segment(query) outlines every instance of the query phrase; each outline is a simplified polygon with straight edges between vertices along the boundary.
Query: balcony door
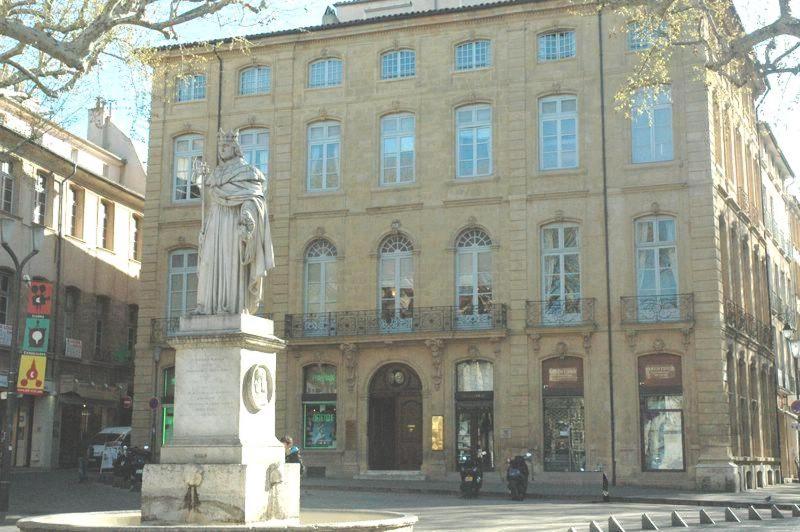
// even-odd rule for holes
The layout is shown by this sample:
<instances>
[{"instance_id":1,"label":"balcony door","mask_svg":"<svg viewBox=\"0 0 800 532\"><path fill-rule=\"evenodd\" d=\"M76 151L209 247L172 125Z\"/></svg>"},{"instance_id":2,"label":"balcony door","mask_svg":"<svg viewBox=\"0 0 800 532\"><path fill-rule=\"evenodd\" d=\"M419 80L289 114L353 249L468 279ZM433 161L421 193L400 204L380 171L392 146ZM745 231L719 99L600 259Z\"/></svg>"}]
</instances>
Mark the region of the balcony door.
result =
<instances>
[{"instance_id":1,"label":"balcony door","mask_svg":"<svg viewBox=\"0 0 800 532\"><path fill-rule=\"evenodd\" d=\"M652 217L636 221L637 312L639 321L661 321L676 320L680 318L677 293L678 286L677 248L676 244L675 221L672 217Z\"/></svg>"},{"instance_id":2,"label":"balcony door","mask_svg":"<svg viewBox=\"0 0 800 532\"><path fill-rule=\"evenodd\" d=\"M384 240L380 248L379 278L380 308L380 331L387 333L412 331L414 288L413 247L409 239L402 235L392 235Z\"/></svg>"},{"instance_id":3,"label":"balcony door","mask_svg":"<svg viewBox=\"0 0 800 532\"><path fill-rule=\"evenodd\" d=\"M456 269L457 273L456 286L457 328L462 329L490 328L492 324L491 313L493 303L492 284L492 259L491 240L486 233L479 229L469 229L460 235L456 243Z\"/></svg>"},{"instance_id":4,"label":"balcony door","mask_svg":"<svg viewBox=\"0 0 800 532\"><path fill-rule=\"evenodd\" d=\"M571 225L556 224L542 228L542 281L543 299L542 320L544 324L578 323L582 320L580 303L581 295L580 263L579 250L579 231L577 226Z\"/></svg>"},{"instance_id":5,"label":"balcony door","mask_svg":"<svg viewBox=\"0 0 800 532\"><path fill-rule=\"evenodd\" d=\"M306 336L325 336L335 325L335 318L331 317L331 313L335 311L338 288L336 277L337 248L328 241L323 239L317 239L309 245L305 259L304 300L304 311L303 328Z\"/></svg>"}]
</instances>

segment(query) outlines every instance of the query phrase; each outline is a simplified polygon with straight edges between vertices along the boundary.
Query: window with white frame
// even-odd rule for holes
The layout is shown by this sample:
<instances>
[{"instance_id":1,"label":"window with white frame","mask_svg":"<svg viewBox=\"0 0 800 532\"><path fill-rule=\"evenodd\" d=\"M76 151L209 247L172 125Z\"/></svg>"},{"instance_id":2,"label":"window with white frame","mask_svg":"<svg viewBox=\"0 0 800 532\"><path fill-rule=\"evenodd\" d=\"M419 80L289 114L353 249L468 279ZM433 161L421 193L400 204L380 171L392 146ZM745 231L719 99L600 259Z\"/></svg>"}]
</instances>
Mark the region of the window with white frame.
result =
<instances>
[{"instance_id":1,"label":"window with white frame","mask_svg":"<svg viewBox=\"0 0 800 532\"><path fill-rule=\"evenodd\" d=\"M48 194L49 180L47 174L37 173L34 186L34 191L35 197L33 215L33 223L45 226L47 213Z\"/></svg>"},{"instance_id":2,"label":"window with white frame","mask_svg":"<svg viewBox=\"0 0 800 532\"><path fill-rule=\"evenodd\" d=\"M395 332L411 330L413 313L414 289L413 245L407 237L396 234L385 238L379 249L379 284L381 329L385 332Z\"/></svg>"},{"instance_id":3,"label":"window with white frame","mask_svg":"<svg viewBox=\"0 0 800 532\"><path fill-rule=\"evenodd\" d=\"M308 173L307 185L308 191L322 191L338 189L340 180L340 159L341 127L339 123L334 121L312 123L308 128Z\"/></svg>"},{"instance_id":4,"label":"window with white frame","mask_svg":"<svg viewBox=\"0 0 800 532\"><path fill-rule=\"evenodd\" d=\"M260 128L244 129L239 132L239 143L242 151L243 157L247 163L257 167L266 177L268 174L269 150L269 133L267 129Z\"/></svg>"},{"instance_id":5,"label":"window with white frame","mask_svg":"<svg viewBox=\"0 0 800 532\"><path fill-rule=\"evenodd\" d=\"M679 318L679 311L677 298L678 282L678 269L675 219L671 217L657 216L640 219L635 222L636 267L638 308L638 321L660 321Z\"/></svg>"},{"instance_id":6,"label":"window with white frame","mask_svg":"<svg viewBox=\"0 0 800 532\"><path fill-rule=\"evenodd\" d=\"M69 208L68 215L66 220L67 224L67 234L77 238L83 238L83 225L84 203L85 193L84 189L72 185L68 187L69 191L68 196Z\"/></svg>"},{"instance_id":7,"label":"window with white frame","mask_svg":"<svg viewBox=\"0 0 800 532\"><path fill-rule=\"evenodd\" d=\"M415 52L412 50L397 50L384 53L381 57L381 79L385 80L411 77L415 76Z\"/></svg>"},{"instance_id":8,"label":"window with white frame","mask_svg":"<svg viewBox=\"0 0 800 532\"><path fill-rule=\"evenodd\" d=\"M173 202L196 200L200 198L200 183L195 172L195 164L203 159L204 140L202 136L193 134L181 136L175 139L173 165L174 169L173 188Z\"/></svg>"},{"instance_id":9,"label":"window with white frame","mask_svg":"<svg viewBox=\"0 0 800 532\"><path fill-rule=\"evenodd\" d=\"M492 108L488 105L472 105L456 109L457 145L457 177L464 178L483 176L492 174Z\"/></svg>"},{"instance_id":10,"label":"window with white frame","mask_svg":"<svg viewBox=\"0 0 800 532\"><path fill-rule=\"evenodd\" d=\"M10 162L2 161L0 164L0 177L2 188L0 191L1 196L0 201L0 207L4 211L10 213L13 211L13 197L15 185Z\"/></svg>"},{"instance_id":11,"label":"window with white frame","mask_svg":"<svg viewBox=\"0 0 800 532\"><path fill-rule=\"evenodd\" d=\"M577 130L578 126L577 100L576 96L555 96L541 99L539 104L540 168L546 170L568 168L574 168L578 166Z\"/></svg>"},{"instance_id":12,"label":"window with white frame","mask_svg":"<svg viewBox=\"0 0 800 532\"><path fill-rule=\"evenodd\" d=\"M542 261L542 297L543 301L542 318L543 323L555 322L581 321L580 298L581 300L580 246L579 227L573 224L552 224L541 229Z\"/></svg>"},{"instance_id":13,"label":"window with white frame","mask_svg":"<svg viewBox=\"0 0 800 532\"><path fill-rule=\"evenodd\" d=\"M476 69L488 67L492 65L491 48L491 42L488 40L478 40L457 45L455 49L455 69L459 71Z\"/></svg>"},{"instance_id":14,"label":"window with white frame","mask_svg":"<svg viewBox=\"0 0 800 532\"><path fill-rule=\"evenodd\" d=\"M658 36L665 28L660 28L655 30L644 27L636 23L629 23L627 26L627 34L626 38L628 51L640 51L645 50L651 47Z\"/></svg>"},{"instance_id":15,"label":"window with white frame","mask_svg":"<svg viewBox=\"0 0 800 532\"><path fill-rule=\"evenodd\" d=\"M643 163L673 160L672 104L670 87L655 92L653 88L640 90L635 97L631 120L632 152L632 162L637 163Z\"/></svg>"},{"instance_id":16,"label":"window with white frame","mask_svg":"<svg viewBox=\"0 0 800 532\"><path fill-rule=\"evenodd\" d=\"M198 256L196 249L174 250L169 257L168 298L168 318L177 318L194 310L197 306Z\"/></svg>"},{"instance_id":17,"label":"window with white frame","mask_svg":"<svg viewBox=\"0 0 800 532\"><path fill-rule=\"evenodd\" d=\"M98 225L100 230L99 239L100 247L110 250L113 250L114 246L114 204L106 199L101 199L98 205Z\"/></svg>"},{"instance_id":18,"label":"window with white frame","mask_svg":"<svg viewBox=\"0 0 800 532\"><path fill-rule=\"evenodd\" d=\"M268 66L255 66L244 69L240 72L239 87L239 94L244 95L265 94L270 92L271 88L271 68Z\"/></svg>"},{"instance_id":19,"label":"window with white frame","mask_svg":"<svg viewBox=\"0 0 800 532\"><path fill-rule=\"evenodd\" d=\"M131 239L130 246L131 258L138 261L141 261L142 255L142 218L140 215L134 214L131 221Z\"/></svg>"},{"instance_id":20,"label":"window with white frame","mask_svg":"<svg viewBox=\"0 0 800 532\"><path fill-rule=\"evenodd\" d=\"M540 35L538 39L538 57L539 61L550 61L570 58L576 56L575 32L571 30L560 31L552 32Z\"/></svg>"},{"instance_id":21,"label":"window with white frame","mask_svg":"<svg viewBox=\"0 0 800 532\"><path fill-rule=\"evenodd\" d=\"M206 77L204 74L185 75L176 80L176 102L185 102L205 99L206 95Z\"/></svg>"},{"instance_id":22,"label":"window with white frame","mask_svg":"<svg viewBox=\"0 0 800 532\"><path fill-rule=\"evenodd\" d=\"M413 182L415 178L415 116L410 114L394 114L381 118L381 185L393 185Z\"/></svg>"},{"instance_id":23,"label":"window with white frame","mask_svg":"<svg viewBox=\"0 0 800 532\"><path fill-rule=\"evenodd\" d=\"M459 327L479 328L491 326L491 311L493 306L492 259L492 242L489 236L483 231L479 229L468 229L460 234L456 241L456 302L458 323Z\"/></svg>"},{"instance_id":24,"label":"window with white frame","mask_svg":"<svg viewBox=\"0 0 800 532\"><path fill-rule=\"evenodd\" d=\"M308 86L311 88L318 88L339 86L342 82L342 60L335 58L325 59L314 61L309 65Z\"/></svg>"},{"instance_id":25,"label":"window with white frame","mask_svg":"<svg viewBox=\"0 0 800 532\"><path fill-rule=\"evenodd\" d=\"M336 247L326 239L317 239L310 244L305 254L304 283L304 334L308 336L319 335L326 336L329 330L335 323L328 313L335 311L338 289L336 270L337 252Z\"/></svg>"}]
</instances>

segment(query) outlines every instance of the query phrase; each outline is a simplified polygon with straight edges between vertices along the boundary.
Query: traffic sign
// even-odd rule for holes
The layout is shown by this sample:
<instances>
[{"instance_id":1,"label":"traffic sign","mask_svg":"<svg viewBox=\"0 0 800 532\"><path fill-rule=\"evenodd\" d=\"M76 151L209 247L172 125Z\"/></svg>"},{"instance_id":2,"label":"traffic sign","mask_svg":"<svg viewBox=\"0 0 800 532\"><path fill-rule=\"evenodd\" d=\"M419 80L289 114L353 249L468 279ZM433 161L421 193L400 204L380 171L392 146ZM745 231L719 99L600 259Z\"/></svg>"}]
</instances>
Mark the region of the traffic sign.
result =
<instances>
[{"instance_id":1,"label":"traffic sign","mask_svg":"<svg viewBox=\"0 0 800 532\"><path fill-rule=\"evenodd\" d=\"M131 397L129 396L124 396L122 399L122 404L123 408L128 409L132 408L133 401Z\"/></svg>"},{"instance_id":2,"label":"traffic sign","mask_svg":"<svg viewBox=\"0 0 800 532\"><path fill-rule=\"evenodd\" d=\"M152 410L156 410L157 409L159 405L159 401L158 398L154 397L152 397L149 402L149 405Z\"/></svg>"},{"instance_id":3,"label":"traffic sign","mask_svg":"<svg viewBox=\"0 0 800 532\"><path fill-rule=\"evenodd\" d=\"M790 407L793 413L798 414L800 414L800 400L796 400L792 402Z\"/></svg>"}]
</instances>

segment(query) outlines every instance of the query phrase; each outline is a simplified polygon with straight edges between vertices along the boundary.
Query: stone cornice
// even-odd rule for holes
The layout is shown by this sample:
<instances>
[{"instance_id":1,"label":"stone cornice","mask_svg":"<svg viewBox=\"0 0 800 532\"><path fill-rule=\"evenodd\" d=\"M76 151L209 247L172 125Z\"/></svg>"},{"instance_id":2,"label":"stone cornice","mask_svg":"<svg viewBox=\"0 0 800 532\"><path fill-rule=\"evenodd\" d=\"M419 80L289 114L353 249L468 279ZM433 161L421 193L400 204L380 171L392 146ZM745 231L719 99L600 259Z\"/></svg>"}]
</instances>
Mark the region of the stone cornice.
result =
<instances>
[{"instance_id":1,"label":"stone cornice","mask_svg":"<svg viewBox=\"0 0 800 532\"><path fill-rule=\"evenodd\" d=\"M287 342L275 336L263 336L240 332L222 332L211 334L177 334L169 338L169 346L177 350L189 348L214 346L225 347L234 347L268 353L275 353L284 350Z\"/></svg>"}]
</instances>

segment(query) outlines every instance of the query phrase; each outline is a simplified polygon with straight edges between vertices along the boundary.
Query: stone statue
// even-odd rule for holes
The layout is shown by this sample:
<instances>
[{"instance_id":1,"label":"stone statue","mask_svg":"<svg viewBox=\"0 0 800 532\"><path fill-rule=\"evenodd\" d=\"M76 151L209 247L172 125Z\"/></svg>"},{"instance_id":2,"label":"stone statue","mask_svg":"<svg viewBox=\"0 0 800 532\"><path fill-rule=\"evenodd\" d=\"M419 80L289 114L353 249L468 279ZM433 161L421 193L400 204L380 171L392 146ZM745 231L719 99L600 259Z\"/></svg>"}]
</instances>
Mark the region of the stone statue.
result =
<instances>
[{"instance_id":1,"label":"stone statue","mask_svg":"<svg viewBox=\"0 0 800 532\"><path fill-rule=\"evenodd\" d=\"M199 241L198 287L196 314L227 314L254 313L262 301L264 285L268 271L274 267L274 256L266 202L266 178L258 169L244 160L238 140L238 133L219 131L218 145L220 164L211 172L202 161L195 168L195 172L202 179L203 187L202 224Z\"/></svg>"}]
</instances>

